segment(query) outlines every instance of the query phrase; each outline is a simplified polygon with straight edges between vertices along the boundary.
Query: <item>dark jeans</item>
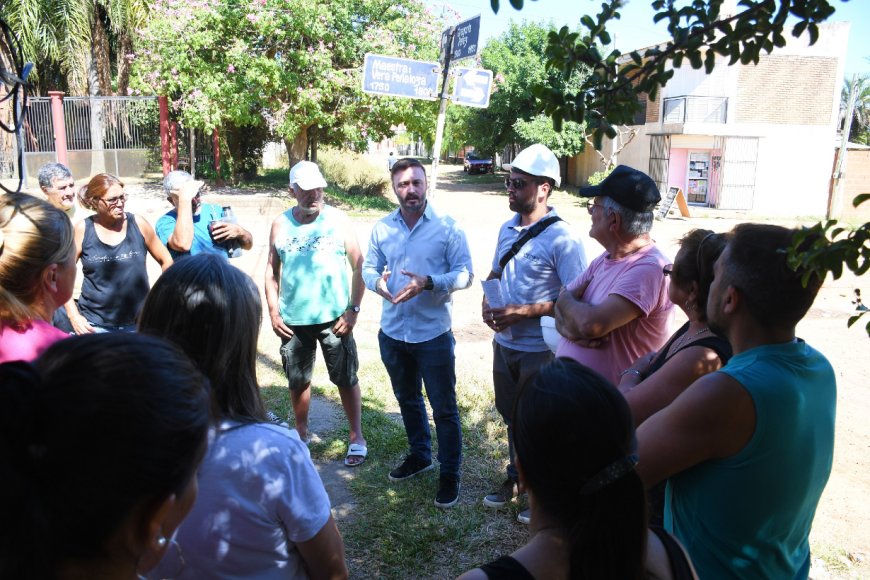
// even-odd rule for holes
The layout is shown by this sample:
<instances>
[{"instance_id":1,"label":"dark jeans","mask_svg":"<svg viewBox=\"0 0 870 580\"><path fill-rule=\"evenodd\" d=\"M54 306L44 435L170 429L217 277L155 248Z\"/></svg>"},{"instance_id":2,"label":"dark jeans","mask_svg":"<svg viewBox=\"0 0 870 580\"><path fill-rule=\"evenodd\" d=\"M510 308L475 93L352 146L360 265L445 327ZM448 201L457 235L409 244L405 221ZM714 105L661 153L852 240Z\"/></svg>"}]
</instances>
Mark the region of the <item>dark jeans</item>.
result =
<instances>
[{"instance_id":1,"label":"dark jeans","mask_svg":"<svg viewBox=\"0 0 870 580\"><path fill-rule=\"evenodd\" d=\"M454 337L449 331L431 340L420 343L410 343L394 340L380 331L378 335L381 357L391 379L393 390L400 407L410 449L412 455L427 462L431 461L431 435L422 390L424 384L433 414L438 442L438 458L441 475L459 477L462 452L462 436L455 390L456 379L455 370Z\"/></svg>"},{"instance_id":2,"label":"dark jeans","mask_svg":"<svg viewBox=\"0 0 870 580\"><path fill-rule=\"evenodd\" d=\"M493 341L493 378L496 408L504 420L507 427L509 452L509 463L506 469L507 474L513 481L518 482L518 474L514 461L514 451L512 427L512 417L515 400L525 385L533 379L541 368L553 360L554 356L550 350L538 352L526 352L507 348Z\"/></svg>"}]
</instances>

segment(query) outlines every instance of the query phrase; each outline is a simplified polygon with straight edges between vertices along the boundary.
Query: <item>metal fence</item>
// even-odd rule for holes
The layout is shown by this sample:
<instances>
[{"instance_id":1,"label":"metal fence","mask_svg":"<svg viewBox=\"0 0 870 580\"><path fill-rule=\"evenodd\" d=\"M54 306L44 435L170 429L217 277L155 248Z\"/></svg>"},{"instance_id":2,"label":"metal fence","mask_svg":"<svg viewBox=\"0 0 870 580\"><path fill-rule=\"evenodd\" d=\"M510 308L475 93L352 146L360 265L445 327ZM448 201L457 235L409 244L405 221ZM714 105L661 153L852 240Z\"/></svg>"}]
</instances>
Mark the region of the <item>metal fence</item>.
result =
<instances>
[{"instance_id":1,"label":"metal fence","mask_svg":"<svg viewBox=\"0 0 870 580\"><path fill-rule=\"evenodd\" d=\"M64 121L67 139L67 151L147 149L159 148L159 111L156 97L67 97L63 99ZM29 109L25 126L25 151L33 153L55 152L50 97L34 97L29 100Z\"/></svg>"},{"instance_id":2,"label":"metal fence","mask_svg":"<svg viewBox=\"0 0 870 580\"><path fill-rule=\"evenodd\" d=\"M213 142L211 133L207 133L200 129L193 129L193 137L195 166L193 170L190 169L190 158L191 130L183 127L180 122L177 127L178 153L178 167L189 171L198 177L209 177L215 175Z\"/></svg>"}]
</instances>

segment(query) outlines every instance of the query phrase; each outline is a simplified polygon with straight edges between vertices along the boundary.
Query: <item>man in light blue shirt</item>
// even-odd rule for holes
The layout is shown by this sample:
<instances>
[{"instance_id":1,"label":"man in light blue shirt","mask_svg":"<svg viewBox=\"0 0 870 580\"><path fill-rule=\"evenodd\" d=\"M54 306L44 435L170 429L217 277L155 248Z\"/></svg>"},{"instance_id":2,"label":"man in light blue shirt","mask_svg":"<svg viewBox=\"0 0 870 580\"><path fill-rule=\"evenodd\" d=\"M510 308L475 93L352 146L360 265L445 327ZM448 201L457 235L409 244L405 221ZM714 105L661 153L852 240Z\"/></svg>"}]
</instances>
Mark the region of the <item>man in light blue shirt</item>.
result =
<instances>
[{"instance_id":1,"label":"man in light blue shirt","mask_svg":"<svg viewBox=\"0 0 870 580\"><path fill-rule=\"evenodd\" d=\"M582 274L586 266L585 252L581 243L548 203L551 192L561 183L560 163L553 152L542 144L534 144L520 152L512 162L509 176L505 180L510 210L516 214L500 228L489 280L498 279L505 306L496 308L484 301L482 313L484 322L496 332L493 343L493 380L496 407L507 426L509 458L504 482L494 491L483 498L486 507L501 508L511 502L518 492L518 472L514 462L512 420L515 399L541 368L553 360L553 354L544 341L541 328L541 316L553 316L555 302L563 288ZM528 523L528 509L518 514L521 522ZM521 240L525 240L516 252L512 251Z\"/></svg>"},{"instance_id":2,"label":"man in light blue shirt","mask_svg":"<svg viewBox=\"0 0 870 580\"><path fill-rule=\"evenodd\" d=\"M384 297L379 338L381 358L390 376L393 389L401 410L410 449L403 463L389 474L390 481L401 481L433 468L431 457L431 437L422 391L424 383L433 413L439 447L440 479L434 505L441 508L453 507L458 502L462 439L455 389L455 341L451 332L453 291L468 288L473 278L471 257L465 234L452 218L435 210L426 200L427 181L424 167L415 159L403 159L396 162L391 171L393 189L401 207L374 225L368 252L362 269L366 287Z\"/></svg>"}]
</instances>

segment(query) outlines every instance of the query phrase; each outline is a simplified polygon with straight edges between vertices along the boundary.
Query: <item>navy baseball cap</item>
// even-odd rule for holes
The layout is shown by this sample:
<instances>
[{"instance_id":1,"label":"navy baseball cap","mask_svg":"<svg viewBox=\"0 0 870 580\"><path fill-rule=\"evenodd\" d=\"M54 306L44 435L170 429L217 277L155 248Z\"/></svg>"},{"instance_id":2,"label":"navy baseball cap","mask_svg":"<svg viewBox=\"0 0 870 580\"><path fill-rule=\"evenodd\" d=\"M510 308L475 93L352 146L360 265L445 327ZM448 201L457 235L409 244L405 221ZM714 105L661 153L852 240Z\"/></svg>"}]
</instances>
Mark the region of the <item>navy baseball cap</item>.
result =
<instances>
[{"instance_id":1,"label":"navy baseball cap","mask_svg":"<svg viewBox=\"0 0 870 580\"><path fill-rule=\"evenodd\" d=\"M580 197L596 197L600 196L609 197L621 205L636 212L647 212L652 211L661 198L658 188L651 178L645 173L624 165L619 165L598 185L582 187L579 193Z\"/></svg>"}]
</instances>

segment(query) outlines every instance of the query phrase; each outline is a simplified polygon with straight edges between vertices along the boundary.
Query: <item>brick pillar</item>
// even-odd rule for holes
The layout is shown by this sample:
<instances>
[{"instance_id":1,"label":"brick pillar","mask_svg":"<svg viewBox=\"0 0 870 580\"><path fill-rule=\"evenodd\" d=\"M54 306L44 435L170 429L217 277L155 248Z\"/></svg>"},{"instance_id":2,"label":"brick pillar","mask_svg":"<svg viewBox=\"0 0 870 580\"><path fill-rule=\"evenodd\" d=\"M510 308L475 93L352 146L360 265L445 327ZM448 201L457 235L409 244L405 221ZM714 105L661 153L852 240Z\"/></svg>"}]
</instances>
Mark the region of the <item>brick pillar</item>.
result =
<instances>
[{"instance_id":1,"label":"brick pillar","mask_svg":"<svg viewBox=\"0 0 870 580\"><path fill-rule=\"evenodd\" d=\"M166 96L158 96L159 114L160 141L161 145L161 155L163 176L165 176L171 171L170 158L170 145L169 122L168 99Z\"/></svg>"},{"instance_id":2,"label":"brick pillar","mask_svg":"<svg viewBox=\"0 0 870 580\"><path fill-rule=\"evenodd\" d=\"M50 98L52 123L53 127L56 161L68 167L67 142L65 129L65 125L63 105L63 99L64 93L60 91L49 91L48 94Z\"/></svg>"}]
</instances>

